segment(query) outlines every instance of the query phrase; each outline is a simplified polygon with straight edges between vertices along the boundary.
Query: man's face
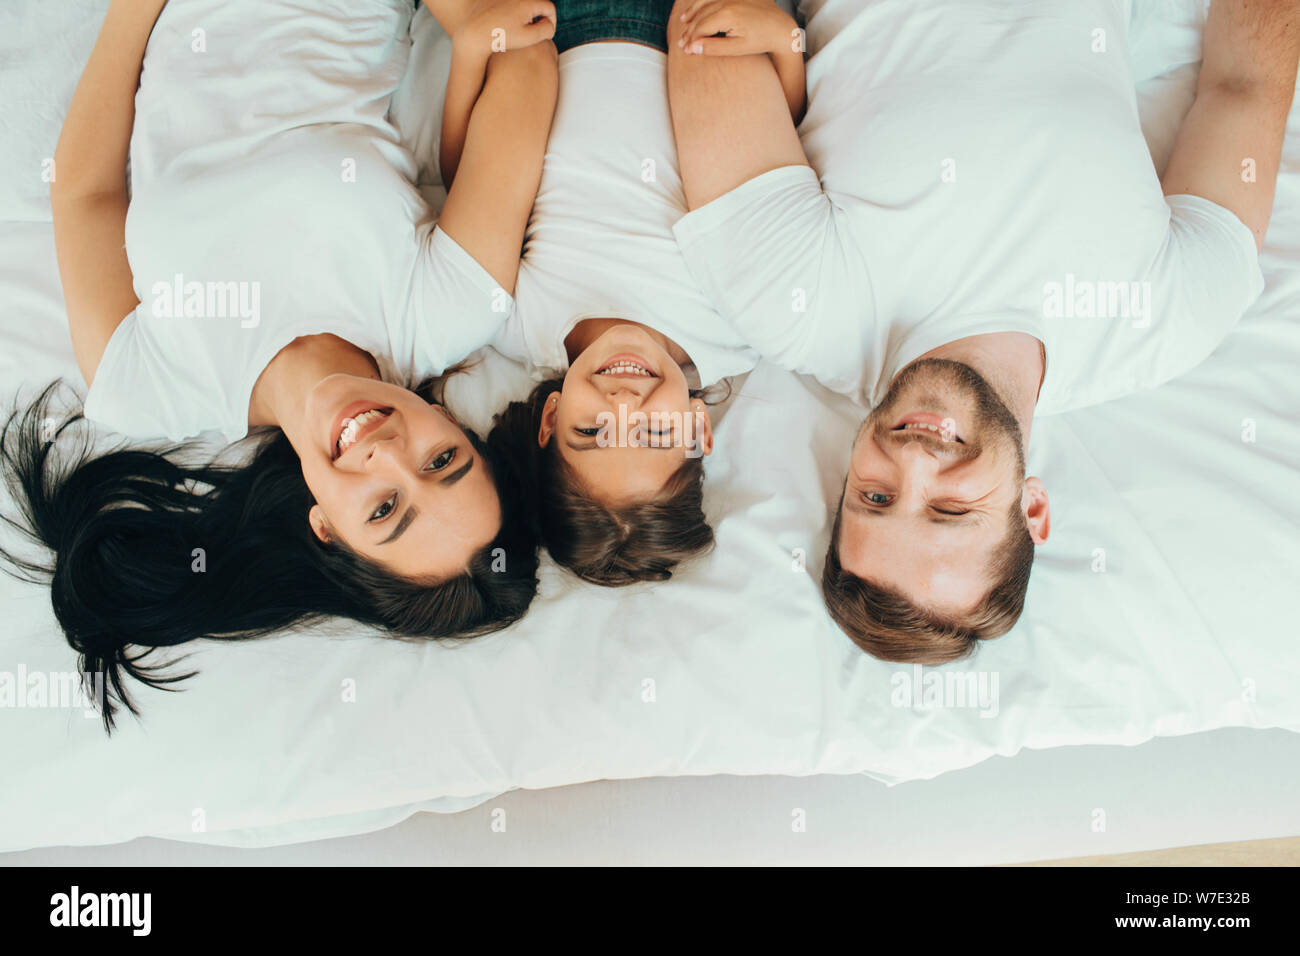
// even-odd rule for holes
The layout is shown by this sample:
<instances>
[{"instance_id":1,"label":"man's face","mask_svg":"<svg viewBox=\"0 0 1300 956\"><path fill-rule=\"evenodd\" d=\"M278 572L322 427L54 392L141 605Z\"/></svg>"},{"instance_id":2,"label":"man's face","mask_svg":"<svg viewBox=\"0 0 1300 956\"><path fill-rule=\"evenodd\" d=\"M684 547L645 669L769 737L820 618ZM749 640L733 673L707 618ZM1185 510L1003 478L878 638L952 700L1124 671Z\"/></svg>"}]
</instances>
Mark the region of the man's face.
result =
<instances>
[{"instance_id":1,"label":"man's face","mask_svg":"<svg viewBox=\"0 0 1300 956\"><path fill-rule=\"evenodd\" d=\"M1039 482L1027 493L1022 436L1017 420L987 382L969 366L946 359L922 359L907 367L896 377L882 403L870 413L855 441L841 505L840 562L846 571L877 586L897 590L917 604L945 614L968 613L980 604L992 583L988 567L1009 529L1008 514L1042 489Z\"/></svg>"}]
</instances>

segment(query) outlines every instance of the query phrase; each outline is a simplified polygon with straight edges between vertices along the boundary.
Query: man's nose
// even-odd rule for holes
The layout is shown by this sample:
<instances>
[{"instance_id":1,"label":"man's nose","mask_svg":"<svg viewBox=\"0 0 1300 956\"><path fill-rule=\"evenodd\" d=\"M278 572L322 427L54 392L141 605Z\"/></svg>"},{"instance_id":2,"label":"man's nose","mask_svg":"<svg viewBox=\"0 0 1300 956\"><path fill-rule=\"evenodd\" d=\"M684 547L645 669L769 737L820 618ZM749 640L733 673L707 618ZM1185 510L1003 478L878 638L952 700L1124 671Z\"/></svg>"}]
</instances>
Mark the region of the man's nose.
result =
<instances>
[{"instance_id":1,"label":"man's nose","mask_svg":"<svg viewBox=\"0 0 1300 956\"><path fill-rule=\"evenodd\" d=\"M895 458L899 471L899 503L905 508L909 507L916 501L924 501L938 473L943 466L943 462L925 448L921 443L913 441L905 444L897 451Z\"/></svg>"}]
</instances>

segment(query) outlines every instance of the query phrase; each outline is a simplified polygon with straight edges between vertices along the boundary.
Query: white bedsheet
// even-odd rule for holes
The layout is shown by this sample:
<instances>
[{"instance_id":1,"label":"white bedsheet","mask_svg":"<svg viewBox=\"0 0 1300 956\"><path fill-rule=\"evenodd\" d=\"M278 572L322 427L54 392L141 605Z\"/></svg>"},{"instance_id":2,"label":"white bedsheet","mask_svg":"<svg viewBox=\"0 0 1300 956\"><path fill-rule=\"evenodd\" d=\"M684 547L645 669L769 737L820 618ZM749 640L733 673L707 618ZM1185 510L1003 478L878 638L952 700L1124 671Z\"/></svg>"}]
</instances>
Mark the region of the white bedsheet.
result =
<instances>
[{"instance_id":1,"label":"white bedsheet","mask_svg":"<svg viewBox=\"0 0 1300 956\"><path fill-rule=\"evenodd\" d=\"M718 425L705 502L718 534L717 550L663 586L614 591L583 585L546 563L541 595L526 620L506 632L455 646L385 642L349 625L244 644L198 646L188 662L201 670L181 694L141 692L142 722L127 719L111 740L79 710L0 708L0 849L115 842L146 834L241 845L287 842L374 830L419 809L457 810L509 789L652 775L866 773L890 781L923 778L1022 749L1089 743L1128 744L1223 726L1300 728L1300 651L1293 596L1300 573L1300 172L1300 126L1293 122L1263 265L1269 288L1220 350L1194 374L1152 393L1036 423L1029 464L1053 492L1054 535L1038 556L1025 617L1013 633L986 646L973 660L922 673L971 673L997 683L996 707L901 708L893 695L914 671L861 655L827 620L817 586L828 521L860 410L784 372L762 366L746 379ZM75 381L47 223L0 223L0 387L6 395L62 375ZM1169 69L1196 59L1196 12L1175 17L1163 3L1137 34L1146 128L1158 153L1186 105L1194 71ZM0 578L0 673L70 671L75 658L56 629L45 589ZM464 393L477 423L520 383L482 374ZM0 101L38 60L0 58ZM342 700L347 681L355 682L355 703Z\"/></svg>"}]
</instances>

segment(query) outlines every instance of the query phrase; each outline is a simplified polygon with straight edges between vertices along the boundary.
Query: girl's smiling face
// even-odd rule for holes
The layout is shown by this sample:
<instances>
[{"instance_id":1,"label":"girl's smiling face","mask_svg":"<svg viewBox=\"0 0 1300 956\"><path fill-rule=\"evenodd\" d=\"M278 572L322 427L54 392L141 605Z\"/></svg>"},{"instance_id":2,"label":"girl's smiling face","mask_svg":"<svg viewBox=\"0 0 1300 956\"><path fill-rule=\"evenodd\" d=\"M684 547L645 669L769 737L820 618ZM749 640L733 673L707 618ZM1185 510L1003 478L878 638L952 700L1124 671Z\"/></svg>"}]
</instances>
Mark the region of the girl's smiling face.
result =
<instances>
[{"instance_id":1,"label":"girl's smiling face","mask_svg":"<svg viewBox=\"0 0 1300 956\"><path fill-rule=\"evenodd\" d=\"M654 498L688 457L711 454L713 443L710 419L702 401L693 398L681 367L655 335L635 324L615 324L586 346L571 364L560 391L552 394L543 408L538 435L538 444L544 447L554 440L566 465L596 500L614 507Z\"/></svg>"}]
</instances>

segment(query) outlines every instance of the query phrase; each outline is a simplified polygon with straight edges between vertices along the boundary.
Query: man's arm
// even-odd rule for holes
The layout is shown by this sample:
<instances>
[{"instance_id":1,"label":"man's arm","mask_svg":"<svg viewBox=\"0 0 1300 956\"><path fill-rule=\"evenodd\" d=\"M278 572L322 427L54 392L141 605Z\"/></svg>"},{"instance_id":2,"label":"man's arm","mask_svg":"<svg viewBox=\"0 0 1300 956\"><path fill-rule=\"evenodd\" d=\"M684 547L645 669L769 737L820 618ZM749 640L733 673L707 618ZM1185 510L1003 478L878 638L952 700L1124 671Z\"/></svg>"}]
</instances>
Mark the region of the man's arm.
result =
<instances>
[{"instance_id":1,"label":"man's arm","mask_svg":"<svg viewBox=\"0 0 1300 956\"><path fill-rule=\"evenodd\" d=\"M1213 0L1206 25L1202 65L1195 100L1181 128L1162 182L1165 194L1196 194L1233 212L1254 234L1257 248L1262 247L1272 208L1286 123L1295 91L1300 45L1300 0Z\"/></svg>"},{"instance_id":2,"label":"man's arm","mask_svg":"<svg viewBox=\"0 0 1300 956\"><path fill-rule=\"evenodd\" d=\"M778 72L776 59L766 53L719 54L724 49L738 51L746 41L733 37L696 37L692 31L722 29L711 17L711 5L694 0L676 0L668 25L669 65L669 97L681 175L690 209L698 208L765 172L785 166L809 165L793 123L791 97ZM799 59L799 112L803 94L802 53L790 52ZM688 52L699 46L701 53Z\"/></svg>"},{"instance_id":3,"label":"man's arm","mask_svg":"<svg viewBox=\"0 0 1300 956\"><path fill-rule=\"evenodd\" d=\"M75 357L86 382L90 384L110 338L124 317L138 305L125 248L125 226L128 204L126 168L134 119L134 101L147 40L166 0L113 0L70 104L56 148L51 200L57 258Z\"/></svg>"},{"instance_id":4,"label":"man's arm","mask_svg":"<svg viewBox=\"0 0 1300 956\"><path fill-rule=\"evenodd\" d=\"M806 105L806 81L803 51L804 35L792 18L776 5L775 0L690 0L678 4L672 15L682 28L675 44L687 53L716 56L736 56L766 53L770 56L785 95L792 119L796 125L801 121Z\"/></svg>"}]
</instances>

